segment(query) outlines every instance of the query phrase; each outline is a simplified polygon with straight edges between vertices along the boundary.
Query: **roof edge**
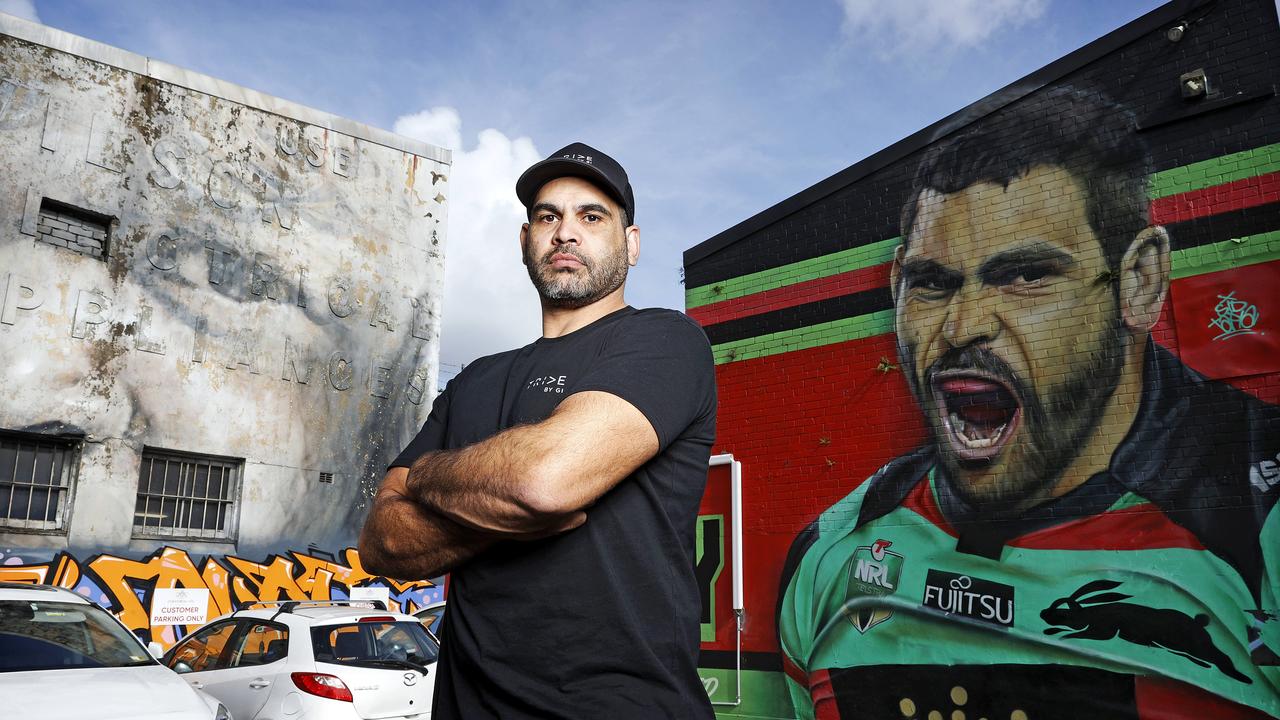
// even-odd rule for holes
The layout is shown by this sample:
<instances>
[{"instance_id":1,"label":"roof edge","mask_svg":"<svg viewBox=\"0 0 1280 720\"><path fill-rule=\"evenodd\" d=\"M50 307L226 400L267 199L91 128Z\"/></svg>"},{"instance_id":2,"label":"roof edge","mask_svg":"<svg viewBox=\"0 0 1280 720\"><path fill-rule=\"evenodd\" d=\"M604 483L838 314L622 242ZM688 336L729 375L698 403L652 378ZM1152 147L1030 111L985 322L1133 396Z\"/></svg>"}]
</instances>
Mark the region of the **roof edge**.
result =
<instances>
[{"instance_id":1,"label":"roof edge","mask_svg":"<svg viewBox=\"0 0 1280 720\"><path fill-rule=\"evenodd\" d=\"M0 34L147 77L268 113L300 121L338 133L448 165L452 165L452 151L333 114L144 56L48 26L0 12Z\"/></svg>"},{"instance_id":2,"label":"roof edge","mask_svg":"<svg viewBox=\"0 0 1280 720\"><path fill-rule=\"evenodd\" d=\"M1173 0L1009 84L975 101L910 135L719 233L683 252L683 263L686 267L707 257L829 195L842 189L928 145L938 130L995 96L1004 95L1007 99L1004 103L991 105L985 113L975 115L969 123L953 128L952 132L959 131L986 116L1137 40L1144 35L1218 0Z\"/></svg>"}]
</instances>

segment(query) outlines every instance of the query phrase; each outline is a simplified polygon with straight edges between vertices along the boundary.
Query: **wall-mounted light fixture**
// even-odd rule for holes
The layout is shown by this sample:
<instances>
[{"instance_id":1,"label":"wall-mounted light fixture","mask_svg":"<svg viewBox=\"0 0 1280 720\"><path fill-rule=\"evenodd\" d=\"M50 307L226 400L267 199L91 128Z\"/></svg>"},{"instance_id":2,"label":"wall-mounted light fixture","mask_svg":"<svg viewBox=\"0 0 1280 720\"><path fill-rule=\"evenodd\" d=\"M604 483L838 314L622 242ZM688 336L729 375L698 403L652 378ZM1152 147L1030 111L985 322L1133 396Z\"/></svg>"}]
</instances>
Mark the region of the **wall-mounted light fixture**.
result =
<instances>
[{"instance_id":1,"label":"wall-mounted light fixture","mask_svg":"<svg viewBox=\"0 0 1280 720\"><path fill-rule=\"evenodd\" d=\"M1181 75L1179 80L1181 89L1182 97L1187 100L1201 98L1205 97L1210 91L1208 79L1203 67Z\"/></svg>"},{"instance_id":2,"label":"wall-mounted light fixture","mask_svg":"<svg viewBox=\"0 0 1280 720\"><path fill-rule=\"evenodd\" d=\"M1166 30L1166 38L1171 42L1175 43L1180 41L1183 37L1189 25L1188 21L1184 20Z\"/></svg>"}]
</instances>

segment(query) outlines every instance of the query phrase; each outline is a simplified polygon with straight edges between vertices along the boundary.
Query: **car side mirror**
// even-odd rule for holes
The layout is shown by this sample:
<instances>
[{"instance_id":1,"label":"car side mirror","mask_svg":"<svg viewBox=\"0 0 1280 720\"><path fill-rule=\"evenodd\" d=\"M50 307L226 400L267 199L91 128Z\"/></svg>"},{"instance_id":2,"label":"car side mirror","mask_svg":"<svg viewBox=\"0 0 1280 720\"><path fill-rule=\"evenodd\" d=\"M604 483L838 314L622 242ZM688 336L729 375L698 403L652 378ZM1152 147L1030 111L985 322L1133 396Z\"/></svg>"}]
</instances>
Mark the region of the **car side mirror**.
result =
<instances>
[{"instance_id":1,"label":"car side mirror","mask_svg":"<svg viewBox=\"0 0 1280 720\"><path fill-rule=\"evenodd\" d=\"M151 641L147 644L147 648L152 657L158 660L162 658L165 651L162 645L156 641Z\"/></svg>"},{"instance_id":2,"label":"car side mirror","mask_svg":"<svg viewBox=\"0 0 1280 720\"><path fill-rule=\"evenodd\" d=\"M193 672L193 668L185 662L179 661L173 665L171 669L176 673L183 674Z\"/></svg>"}]
</instances>

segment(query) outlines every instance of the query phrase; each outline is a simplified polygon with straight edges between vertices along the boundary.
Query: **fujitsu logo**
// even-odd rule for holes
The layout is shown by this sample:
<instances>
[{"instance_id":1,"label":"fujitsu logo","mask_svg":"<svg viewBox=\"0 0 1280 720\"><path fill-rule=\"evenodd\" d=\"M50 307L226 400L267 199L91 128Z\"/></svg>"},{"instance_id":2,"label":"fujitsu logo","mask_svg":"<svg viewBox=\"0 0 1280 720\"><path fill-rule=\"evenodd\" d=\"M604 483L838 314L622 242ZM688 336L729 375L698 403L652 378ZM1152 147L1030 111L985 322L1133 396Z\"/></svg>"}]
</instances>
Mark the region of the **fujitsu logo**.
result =
<instances>
[{"instance_id":1,"label":"fujitsu logo","mask_svg":"<svg viewBox=\"0 0 1280 720\"><path fill-rule=\"evenodd\" d=\"M1008 585L963 575L930 569L927 574L923 603L926 607L988 623L1008 627L1014 624L1014 588Z\"/></svg>"}]
</instances>

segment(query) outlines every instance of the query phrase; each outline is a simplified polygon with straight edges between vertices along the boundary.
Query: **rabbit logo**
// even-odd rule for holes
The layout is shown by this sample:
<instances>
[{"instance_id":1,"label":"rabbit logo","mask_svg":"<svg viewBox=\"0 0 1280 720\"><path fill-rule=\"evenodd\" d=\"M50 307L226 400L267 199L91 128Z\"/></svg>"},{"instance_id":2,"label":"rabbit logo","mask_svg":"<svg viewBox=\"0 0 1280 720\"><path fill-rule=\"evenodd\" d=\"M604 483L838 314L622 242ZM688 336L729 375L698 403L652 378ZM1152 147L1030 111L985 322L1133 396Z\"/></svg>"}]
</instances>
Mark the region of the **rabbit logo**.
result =
<instances>
[{"instance_id":1,"label":"rabbit logo","mask_svg":"<svg viewBox=\"0 0 1280 720\"><path fill-rule=\"evenodd\" d=\"M1116 638L1138 645L1166 650L1204 668L1214 667L1232 679L1248 684L1253 682L1236 669L1229 657L1214 644L1208 631L1209 615L1201 613L1193 617L1173 609L1150 607L1122 601L1133 596L1117 592L1106 592L1121 586L1121 581L1097 580L1085 584L1067 597L1059 598L1039 614L1051 627L1043 632L1049 635L1070 632L1061 639L1110 640Z\"/></svg>"},{"instance_id":2,"label":"rabbit logo","mask_svg":"<svg viewBox=\"0 0 1280 720\"><path fill-rule=\"evenodd\" d=\"M847 563L848 575L846 601L886 596L896 591L904 557L887 549L894 543L878 538L872 545L856 547ZM890 618L893 612L881 606L869 606L864 602L845 610L846 615L855 628L862 633Z\"/></svg>"}]
</instances>

